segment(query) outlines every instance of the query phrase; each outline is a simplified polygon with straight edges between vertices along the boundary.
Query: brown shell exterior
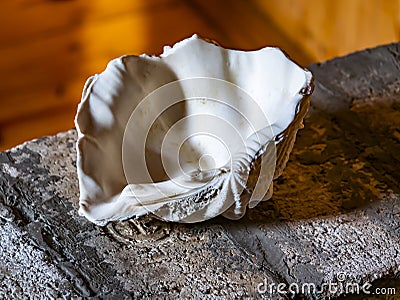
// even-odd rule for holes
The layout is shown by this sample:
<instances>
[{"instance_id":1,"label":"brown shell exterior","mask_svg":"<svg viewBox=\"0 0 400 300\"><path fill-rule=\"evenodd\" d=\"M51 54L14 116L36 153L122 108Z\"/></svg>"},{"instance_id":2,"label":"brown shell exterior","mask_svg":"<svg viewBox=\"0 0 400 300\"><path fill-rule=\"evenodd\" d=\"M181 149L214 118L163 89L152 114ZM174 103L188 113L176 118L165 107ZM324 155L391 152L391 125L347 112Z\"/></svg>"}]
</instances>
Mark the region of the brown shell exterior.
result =
<instances>
[{"instance_id":1,"label":"brown shell exterior","mask_svg":"<svg viewBox=\"0 0 400 300\"><path fill-rule=\"evenodd\" d=\"M276 165L274 175L274 180L278 178L282 174L285 167L289 159L290 154L293 148L298 130L304 127L303 121L306 115L309 108L310 102L310 96L312 93L314 85L312 80L310 84L303 92L303 98L299 101L296 114L293 120L286 129L277 137L280 141L276 147ZM257 182L259 171L260 173L261 158L258 158L253 164L251 172L250 172L247 184L247 188L250 192L254 188ZM266 194L265 199L271 198L273 193L273 180L270 185Z\"/></svg>"}]
</instances>

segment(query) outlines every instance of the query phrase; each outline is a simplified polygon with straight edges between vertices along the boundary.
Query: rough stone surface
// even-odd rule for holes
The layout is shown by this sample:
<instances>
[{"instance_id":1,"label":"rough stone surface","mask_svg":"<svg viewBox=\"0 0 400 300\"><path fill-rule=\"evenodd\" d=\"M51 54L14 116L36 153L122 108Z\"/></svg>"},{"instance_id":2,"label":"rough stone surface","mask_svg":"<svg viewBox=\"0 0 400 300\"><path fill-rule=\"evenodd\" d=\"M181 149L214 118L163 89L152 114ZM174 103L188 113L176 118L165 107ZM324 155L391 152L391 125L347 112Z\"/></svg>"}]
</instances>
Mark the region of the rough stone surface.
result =
<instances>
[{"instance_id":1,"label":"rough stone surface","mask_svg":"<svg viewBox=\"0 0 400 300\"><path fill-rule=\"evenodd\" d=\"M373 293L379 288L397 287L397 295L385 296L389 299L400 298L400 178L398 170L400 163L400 44L393 44L357 53L310 67L316 78L311 110L299 135L285 171L275 184L273 198L247 213L243 219L234 222L221 218L193 225L164 223L150 217L109 224L105 227L98 227L77 215L78 191L75 163L76 157L75 146L76 134L74 130L54 136L32 141L0 154L0 297L17 299L82 298L86 297L128 299L132 298L207 299L299 298L318 299L337 297L346 294L346 289L375 282L368 290ZM294 294L269 293L272 285L291 286ZM313 293L306 289L310 285L316 286Z\"/></svg>"}]
</instances>

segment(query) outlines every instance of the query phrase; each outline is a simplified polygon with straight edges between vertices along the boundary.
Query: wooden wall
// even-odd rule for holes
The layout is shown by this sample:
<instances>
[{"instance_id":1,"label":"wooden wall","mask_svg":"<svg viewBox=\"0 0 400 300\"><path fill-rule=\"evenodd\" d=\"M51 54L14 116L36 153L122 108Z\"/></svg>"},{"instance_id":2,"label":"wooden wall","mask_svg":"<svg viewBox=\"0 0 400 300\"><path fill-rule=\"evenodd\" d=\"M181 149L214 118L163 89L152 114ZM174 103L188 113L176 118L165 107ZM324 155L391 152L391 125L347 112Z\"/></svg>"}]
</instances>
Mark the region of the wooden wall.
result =
<instances>
[{"instance_id":1,"label":"wooden wall","mask_svg":"<svg viewBox=\"0 0 400 300\"><path fill-rule=\"evenodd\" d=\"M400 41L400 1L396 0L274 0L253 0L262 10L266 18L279 25L283 32L288 38L297 42L300 48L315 61L321 61L338 56L346 55L350 52L363 49L392 41Z\"/></svg>"},{"instance_id":2,"label":"wooden wall","mask_svg":"<svg viewBox=\"0 0 400 300\"><path fill-rule=\"evenodd\" d=\"M251 0L247 1L155 0L150 1L142 0L14 0L2 2L0 17L0 149L8 148L29 139L73 128L73 119L84 82L88 76L102 71L109 60L124 54L161 53L163 44L171 44L195 33L217 40L224 46L242 49L253 49L268 45L280 46L293 58L303 65L381 44L400 40L400 0Z\"/></svg>"}]
</instances>

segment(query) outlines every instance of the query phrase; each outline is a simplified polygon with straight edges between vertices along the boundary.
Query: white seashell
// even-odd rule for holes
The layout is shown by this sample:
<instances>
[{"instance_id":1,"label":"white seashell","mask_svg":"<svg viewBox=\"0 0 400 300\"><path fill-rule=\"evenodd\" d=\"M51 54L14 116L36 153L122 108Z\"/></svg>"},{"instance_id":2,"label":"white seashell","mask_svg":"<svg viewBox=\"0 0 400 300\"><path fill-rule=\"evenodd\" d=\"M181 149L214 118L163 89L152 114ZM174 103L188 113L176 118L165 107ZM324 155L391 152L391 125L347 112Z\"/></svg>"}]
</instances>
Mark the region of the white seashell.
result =
<instances>
[{"instance_id":1,"label":"white seashell","mask_svg":"<svg viewBox=\"0 0 400 300\"><path fill-rule=\"evenodd\" d=\"M143 55L139 56L124 56L111 61L105 71L88 79L86 83L75 121L78 132L77 150L78 154L77 164L80 192L80 213L96 224L103 225L110 221L127 219L151 213L167 221L194 222L206 220L221 214L231 220L243 217L247 206L254 207L259 201L269 199L272 195L272 180L281 174L293 146L297 130L302 127L302 122L309 105L309 96L312 91L312 74L289 60L279 49L267 47L256 51L247 51L228 50L206 41L195 35L171 47L166 47L160 57Z\"/></svg>"}]
</instances>

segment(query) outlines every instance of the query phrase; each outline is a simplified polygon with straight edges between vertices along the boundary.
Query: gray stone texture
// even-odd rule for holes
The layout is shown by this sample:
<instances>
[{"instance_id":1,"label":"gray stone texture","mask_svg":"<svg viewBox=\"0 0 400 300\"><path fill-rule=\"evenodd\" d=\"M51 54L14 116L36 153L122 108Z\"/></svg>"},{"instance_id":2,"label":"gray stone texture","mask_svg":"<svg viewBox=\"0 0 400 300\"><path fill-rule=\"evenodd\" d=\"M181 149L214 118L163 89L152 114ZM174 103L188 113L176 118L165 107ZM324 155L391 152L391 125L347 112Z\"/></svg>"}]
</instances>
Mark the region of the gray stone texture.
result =
<instances>
[{"instance_id":1,"label":"gray stone texture","mask_svg":"<svg viewBox=\"0 0 400 300\"><path fill-rule=\"evenodd\" d=\"M149 216L135 220L111 223L104 227L96 226L77 214L79 192L76 171L75 130L25 143L0 155L0 298L21 299L81 298L214 299L293 298L320 299L344 296L347 288L374 283L368 290L373 293L377 287L396 287L397 295L387 296L383 299L400 299L400 185L400 44L392 44L309 66L315 77L315 90L311 100L311 107L283 175L275 182L273 198L251 210L240 221L229 221L221 217L210 221L192 225L165 223ZM270 288L279 284L292 287L294 294L270 293ZM345 299L381 299L375 295L354 296ZM305 286L316 286L311 293Z\"/></svg>"}]
</instances>

